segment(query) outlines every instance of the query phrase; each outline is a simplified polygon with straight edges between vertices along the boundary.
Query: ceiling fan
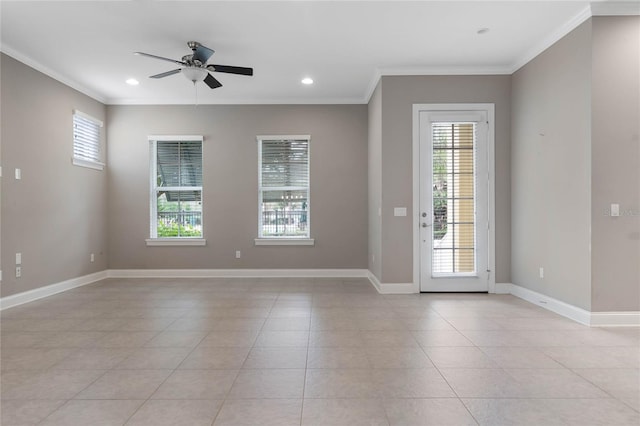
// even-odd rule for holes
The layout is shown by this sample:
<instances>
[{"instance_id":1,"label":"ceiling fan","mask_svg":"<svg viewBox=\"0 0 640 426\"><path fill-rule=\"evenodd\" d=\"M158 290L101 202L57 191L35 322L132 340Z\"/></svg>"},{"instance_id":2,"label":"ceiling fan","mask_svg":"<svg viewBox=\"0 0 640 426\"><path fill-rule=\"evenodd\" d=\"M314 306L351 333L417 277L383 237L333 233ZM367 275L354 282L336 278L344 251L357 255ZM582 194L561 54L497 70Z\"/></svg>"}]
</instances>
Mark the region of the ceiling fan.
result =
<instances>
[{"instance_id":1,"label":"ceiling fan","mask_svg":"<svg viewBox=\"0 0 640 426\"><path fill-rule=\"evenodd\" d=\"M220 82L209 73L216 72L252 76L253 74L253 68L223 65L206 64L215 51L195 41L188 41L187 46L192 49L192 54L184 55L181 60L176 60L146 53L142 52L134 52L135 55L140 55L171 62L181 65L180 68L151 76L149 77L157 79L180 73L182 73L186 78L194 83L202 81L212 89L223 86Z\"/></svg>"}]
</instances>

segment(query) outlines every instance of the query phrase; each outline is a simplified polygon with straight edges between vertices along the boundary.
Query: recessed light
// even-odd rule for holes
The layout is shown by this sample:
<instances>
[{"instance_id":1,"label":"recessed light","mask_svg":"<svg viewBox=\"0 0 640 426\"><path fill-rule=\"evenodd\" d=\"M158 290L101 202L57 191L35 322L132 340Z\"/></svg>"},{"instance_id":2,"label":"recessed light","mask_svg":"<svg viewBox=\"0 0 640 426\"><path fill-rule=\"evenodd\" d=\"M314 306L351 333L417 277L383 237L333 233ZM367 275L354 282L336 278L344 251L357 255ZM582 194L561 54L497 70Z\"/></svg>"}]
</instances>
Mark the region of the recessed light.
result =
<instances>
[{"instance_id":1,"label":"recessed light","mask_svg":"<svg viewBox=\"0 0 640 426\"><path fill-rule=\"evenodd\" d=\"M309 77L305 77L307 78L303 78L301 81L302 84L309 85L313 84L313 79Z\"/></svg>"},{"instance_id":2,"label":"recessed light","mask_svg":"<svg viewBox=\"0 0 640 426\"><path fill-rule=\"evenodd\" d=\"M480 35L482 35L487 33L491 30L488 28L481 28L477 30L477 34Z\"/></svg>"},{"instance_id":3,"label":"recessed light","mask_svg":"<svg viewBox=\"0 0 640 426\"><path fill-rule=\"evenodd\" d=\"M135 86L139 84L139 81L133 78L130 78L126 80L126 82L128 85Z\"/></svg>"}]
</instances>

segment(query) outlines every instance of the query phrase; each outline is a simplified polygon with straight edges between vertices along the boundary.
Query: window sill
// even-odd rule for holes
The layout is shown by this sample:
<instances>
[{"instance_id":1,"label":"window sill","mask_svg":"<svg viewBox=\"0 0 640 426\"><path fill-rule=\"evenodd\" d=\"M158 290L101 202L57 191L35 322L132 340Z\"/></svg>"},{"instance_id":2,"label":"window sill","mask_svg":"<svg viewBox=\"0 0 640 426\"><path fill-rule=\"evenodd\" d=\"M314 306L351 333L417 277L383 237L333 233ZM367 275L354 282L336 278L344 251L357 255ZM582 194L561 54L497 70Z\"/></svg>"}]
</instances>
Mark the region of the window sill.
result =
<instances>
[{"instance_id":1,"label":"window sill","mask_svg":"<svg viewBox=\"0 0 640 426\"><path fill-rule=\"evenodd\" d=\"M146 239L146 245L149 246L206 246L206 239L200 238L154 238L152 239Z\"/></svg>"},{"instance_id":2,"label":"window sill","mask_svg":"<svg viewBox=\"0 0 640 426\"><path fill-rule=\"evenodd\" d=\"M77 158L73 157L75 158L72 158L72 164L78 166L93 169L102 171L104 168L105 164L100 162L90 161Z\"/></svg>"},{"instance_id":3,"label":"window sill","mask_svg":"<svg viewBox=\"0 0 640 426\"><path fill-rule=\"evenodd\" d=\"M316 241L312 238L255 238L255 246L263 245L278 246L314 246Z\"/></svg>"}]
</instances>

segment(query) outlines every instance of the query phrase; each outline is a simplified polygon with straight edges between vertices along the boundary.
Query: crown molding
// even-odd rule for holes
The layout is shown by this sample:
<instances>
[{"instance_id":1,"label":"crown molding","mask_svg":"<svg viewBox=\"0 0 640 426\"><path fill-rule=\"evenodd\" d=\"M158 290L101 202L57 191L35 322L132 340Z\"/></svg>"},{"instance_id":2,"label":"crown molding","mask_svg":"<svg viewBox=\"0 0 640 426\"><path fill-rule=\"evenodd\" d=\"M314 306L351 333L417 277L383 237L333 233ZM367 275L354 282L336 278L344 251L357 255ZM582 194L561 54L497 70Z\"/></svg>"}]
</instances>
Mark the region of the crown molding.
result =
<instances>
[{"instance_id":1,"label":"crown molding","mask_svg":"<svg viewBox=\"0 0 640 426\"><path fill-rule=\"evenodd\" d=\"M300 105L343 105L366 104L363 98L319 98L301 99L279 98L260 99L256 98L240 99L232 99L218 98L213 101L199 99L197 105ZM176 97L178 98L155 99L144 100L128 98L109 98L104 102L109 105L194 105L194 98L188 97Z\"/></svg>"},{"instance_id":2,"label":"crown molding","mask_svg":"<svg viewBox=\"0 0 640 426\"><path fill-rule=\"evenodd\" d=\"M636 1L611 1L603 0L593 2L526 52L510 66L500 67L488 67L478 66L379 68L374 69L373 73L362 97L294 99L288 98L273 98L267 99L251 98L239 100L235 99L216 99L212 101L200 101L201 105L327 105L368 104L378 84L383 76L402 76L469 75L508 75L514 73L554 44L592 16L640 16L640 3ZM3 42L0 46L0 51L13 58L71 88L99 102L108 105L193 105L194 101L191 97L184 97L144 100L128 98L108 98L97 92L43 65L39 62L17 51Z\"/></svg>"},{"instance_id":3,"label":"crown molding","mask_svg":"<svg viewBox=\"0 0 640 426\"><path fill-rule=\"evenodd\" d=\"M368 85L365 94L363 103L368 103L380 80L384 76L422 76L483 75L507 75L512 73L510 67L480 66L436 66L434 67L398 67L376 68Z\"/></svg>"},{"instance_id":4,"label":"crown molding","mask_svg":"<svg viewBox=\"0 0 640 426\"><path fill-rule=\"evenodd\" d=\"M3 43L0 47L1 52L26 65L71 88L103 104L107 103L105 98L98 93L73 80L66 77L59 73L54 71L35 60L19 52Z\"/></svg>"},{"instance_id":5,"label":"crown molding","mask_svg":"<svg viewBox=\"0 0 640 426\"><path fill-rule=\"evenodd\" d=\"M550 34L523 55L512 65L510 74L514 73L546 50L591 17L591 7L587 6L571 19Z\"/></svg>"},{"instance_id":6,"label":"crown molding","mask_svg":"<svg viewBox=\"0 0 640 426\"><path fill-rule=\"evenodd\" d=\"M591 3L591 12L592 16L633 16L640 15L640 3L636 1L599 1Z\"/></svg>"}]
</instances>

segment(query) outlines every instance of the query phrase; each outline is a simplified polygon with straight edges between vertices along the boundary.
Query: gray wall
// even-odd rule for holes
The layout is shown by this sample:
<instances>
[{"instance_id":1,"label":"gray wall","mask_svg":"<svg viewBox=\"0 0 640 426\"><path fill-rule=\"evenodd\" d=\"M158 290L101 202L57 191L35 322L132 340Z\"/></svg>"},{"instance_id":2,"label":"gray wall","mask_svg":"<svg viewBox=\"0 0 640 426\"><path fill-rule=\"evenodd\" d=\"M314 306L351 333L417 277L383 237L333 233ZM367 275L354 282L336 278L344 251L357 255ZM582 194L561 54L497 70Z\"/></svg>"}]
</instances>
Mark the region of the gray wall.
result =
<instances>
[{"instance_id":1,"label":"gray wall","mask_svg":"<svg viewBox=\"0 0 640 426\"><path fill-rule=\"evenodd\" d=\"M2 159L3 163L1 221L3 278L2 297L107 269L106 202L107 169L98 171L72 165L72 110L78 109L101 120L105 120L105 106L7 56L2 53L0 81L2 98L1 119ZM22 253L22 278L15 279L15 255L18 251ZM22 169L22 180L14 180L14 168ZM90 264L90 253L95 253L95 262Z\"/></svg>"},{"instance_id":2,"label":"gray wall","mask_svg":"<svg viewBox=\"0 0 640 426\"><path fill-rule=\"evenodd\" d=\"M409 283L413 281L413 239L412 172L413 104L432 103L494 103L496 110L495 143L496 221L496 282L510 282L510 156L510 75L493 76L384 76L381 83L382 103L382 236L382 279L383 283ZM407 217L393 217L393 207L408 207Z\"/></svg>"},{"instance_id":3,"label":"gray wall","mask_svg":"<svg viewBox=\"0 0 640 426\"><path fill-rule=\"evenodd\" d=\"M592 311L640 311L640 17L593 17L592 128L592 266ZM619 203L622 216L614 218L607 215L610 203Z\"/></svg>"},{"instance_id":4,"label":"gray wall","mask_svg":"<svg viewBox=\"0 0 640 426\"><path fill-rule=\"evenodd\" d=\"M109 177L109 266L114 269L149 268L367 268L367 105L288 106L263 105L255 106L108 106L109 160L112 168ZM200 134L204 136L204 186L203 195L205 247L146 247L145 240L149 235L149 147L147 135ZM310 134L311 181L310 206L311 237L315 239L315 247L256 246L258 205L258 164L256 134ZM242 259L235 259L235 250L242 250Z\"/></svg>"},{"instance_id":5,"label":"gray wall","mask_svg":"<svg viewBox=\"0 0 640 426\"><path fill-rule=\"evenodd\" d=\"M382 247L381 232L381 217L378 213L382 203L382 160L381 156L382 152L382 104L381 83L379 82L368 104L368 195L368 213L369 227L368 242L369 246L368 259L368 268L376 277L380 282L382 279L382 258L381 251Z\"/></svg>"},{"instance_id":6,"label":"gray wall","mask_svg":"<svg viewBox=\"0 0 640 426\"><path fill-rule=\"evenodd\" d=\"M588 20L514 74L512 82L512 210L512 275L513 283L588 310L591 304L590 280L591 256L589 251L591 218L591 151L590 147L591 133L591 20ZM544 267L544 279L539 277L539 267Z\"/></svg>"}]
</instances>

